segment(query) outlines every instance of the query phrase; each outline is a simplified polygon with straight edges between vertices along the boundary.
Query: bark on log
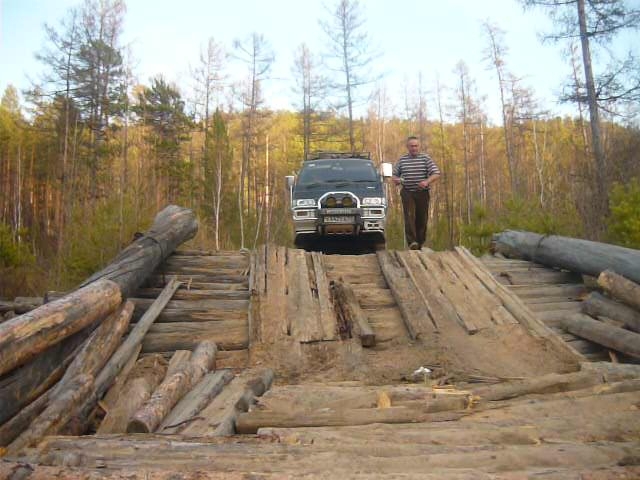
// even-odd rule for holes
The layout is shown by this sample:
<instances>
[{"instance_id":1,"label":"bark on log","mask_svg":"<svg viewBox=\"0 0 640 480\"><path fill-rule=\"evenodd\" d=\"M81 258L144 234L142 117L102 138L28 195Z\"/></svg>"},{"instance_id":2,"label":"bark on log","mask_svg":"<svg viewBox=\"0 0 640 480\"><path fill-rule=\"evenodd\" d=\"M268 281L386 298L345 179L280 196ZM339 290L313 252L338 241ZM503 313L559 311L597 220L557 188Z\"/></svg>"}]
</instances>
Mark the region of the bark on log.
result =
<instances>
[{"instance_id":1,"label":"bark on log","mask_svg":"<svg viewBox=\"0 0 640 480\"><path fill-rule=\"evenodd\" d=\"M161 355L153 355L138 360L125 384L123 390L126 394L121 395L107 412L97 431L98 434L117 433L125 433L129 420L133 415L150 397L165 376L167 369L167 363Z\"/></svg>"},{"instance_id":2,"label":"bark on log","mask_svg":"<svg viewBox=\"0 0 640 480\"><path fill-rule=\"evenodd\" d=\"M197 221L194 214L191 210L173 205L170 205L157 214L150 230L119 253L117 257L104 269L94 274L81 285L87 285L99 279L105 278L114 281L119 287L123 297L128 298L180 244L194 237L198 227Z\"/></svg>"},{"instance_id":3,"label":"bark on log","mask_svg":"<svg viewBox=\"0 0 640 480\"><path fill-rule=\"evenodd\" d=\"M212 342L205 341L200 343L193 353L188 363L185 367L164 380L151 397L133 416L127 427L127 433L148 433L153 432L175 405L215 364L216 345Z\"/></svg>"},{"instance_id":4,"label":"bark on log","mask_svg":"<svg viewBox=\"0 0 640 480\"><path fill-rule=\"evenodd\" d=\"M637 311L621 303L611 300L596 292L592 292L582 303L583 311L593 317L604 316L624 324L626 328L634 331L640 333L640 312Z\"/></svg>"},{"instance_id":5,"label":"bark on log","mask_svg":"<svg viewBox=\"0 0 640 480\"><path fill-rule=\"evenodd\" d=\"M78 376L67 384L65 389L58 397L54 399L36 421L6 448L9 455L15 455L23 449L32 445L46 435L57 433L67 422L71 417L72 413L80 402L90 393L93 388L93 377L83 374Z\"/></svg>"},{"instance_id":6,"label":"bark on log","mask_svg":"<svg viewBox=\"0 0 640 480\"><path fill-rule=\"evenodd\" d=\"M598 284L614 297L620 300L636 310L640 311L640 289L639 280L634 280L633 277L622 274L618 274L611 271L604 271L598 278ZM640 275L640 268L636 267L636 274Z\"/></svg>"},{"instance_id":7,"label":"bark on log","mask_svg":"<svg viewBox=\"0 0 640 480\"><path fill-rule=\"evenodd\" d=\"M40 353L109 314L121 303L121 295L117 284L108 280L103 280L84 287L59 300L42 306L30 312L0 324L0 375L5 373L23 364Z\"/></svg>"},{"instance_id":8,"label":"bark on log","mask_svg":"<svg viewBox=\"0 0 640 480\"><path fill-rule=\"evenodd\" d=\"M508 253L515 250L526 259L547 265L564 268L571 271L596 276L608 269L612 270L635 282L640 284L640 251L613 245L572 238L552 235L548 236L522 231L507 231L494 235L493 242L495 249L500 252Z\"/></svg>"},{"instance_id":9,"label":"bark on log","mask_svg":"<svg viewBox=\"0 0 640 480\"><path fill-rule=\"evenodd\" d=\"M640 334L621 328L606 324L583 314L578 313L567 316L562 321L563 327L573 334L617 351L627 354L636 358L640 358Z\"/></svg>"},{"instance_id":10,"label":"bark on log","mask_svg":"<svg viewBox=\"0 0 640 480\"><path fill-rule=\"evenodd\" d=\"M331 281L330 288L337 308L341 310L343 315L352 325L355 332L358 336L363 347L373 347L376 343L375 334L362 310L353 290L350 284L342 281Z\"/></svg>"}]
</instances>

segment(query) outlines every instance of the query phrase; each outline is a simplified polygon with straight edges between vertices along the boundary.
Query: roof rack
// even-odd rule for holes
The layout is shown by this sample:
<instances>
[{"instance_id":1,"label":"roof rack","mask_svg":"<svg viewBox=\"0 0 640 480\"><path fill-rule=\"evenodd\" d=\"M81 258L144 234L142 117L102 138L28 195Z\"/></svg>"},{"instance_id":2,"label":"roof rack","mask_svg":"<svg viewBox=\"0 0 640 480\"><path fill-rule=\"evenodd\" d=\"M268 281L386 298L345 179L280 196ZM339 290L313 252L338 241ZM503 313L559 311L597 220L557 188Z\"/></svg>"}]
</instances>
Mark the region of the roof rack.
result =
<instances>
[{"instance_id":1,"label":"roof rack","mask_svg":"<svg viewBox=\"0 0 640 480\"><path fill-rule=\"evenodd\" d=\"M351 158L367 159L371 160L371 156L370 152L347 152L325 151L315 151L307 154L305 161L323 159Z\"/></svg>"}]
</instances>

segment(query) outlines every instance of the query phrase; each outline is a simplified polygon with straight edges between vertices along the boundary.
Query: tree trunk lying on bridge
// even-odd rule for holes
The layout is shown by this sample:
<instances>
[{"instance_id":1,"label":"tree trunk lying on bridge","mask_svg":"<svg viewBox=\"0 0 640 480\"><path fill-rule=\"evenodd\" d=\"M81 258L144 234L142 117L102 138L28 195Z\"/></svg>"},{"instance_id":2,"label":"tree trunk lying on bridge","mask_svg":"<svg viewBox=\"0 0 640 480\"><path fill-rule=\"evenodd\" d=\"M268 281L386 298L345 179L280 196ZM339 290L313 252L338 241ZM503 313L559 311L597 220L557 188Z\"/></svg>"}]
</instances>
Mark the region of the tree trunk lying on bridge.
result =
<instances>
[{"instance_id":1,"label":"tree trunk lying on bridge","mask_svg":"<svg viewBox=\"0 0 640 480\"><path fill-rule=\"evenodd\" d=\"M636 358L640 358L640 334L621 328L610 325L594 319L584 314L576 313L567 316L562 321L562 326L571 333L614 350L627 354Z\"/></svg>"},{"instance_id":2,"label":"tree trunk lying on bridge","mask_svg":"<svg viewBox=\"0 0 640 480\"><path fill-rule=\"evenodd\" d=\"M154 431L179 400L215 365L216 345L212 342L205 341L200 343L187 363L173 375L166 377L150 398L133 416L127 426L127 433L149 433Z\"/></svg>"},{"instance_id":3,"label":"tree trunk lying on bridge","mask_svg":"<svg viewBox=\"0 0 640 480\"><path fill-rule=\"evenodd\" d=\"M156 354L139 359L131 372L123 388L123 394L118 397L113 405L107 410L106 414L97 431L98 434L117 433L125 433L129 420L133 415L150 397L165 376L167 369L167 363L161 355Z\"/></svg>"},{"instance_id":4,"label":"tree trunk lying on bridge","mask_svg":"<svg viewBox=\"0 0 640 480\"><path fill-rule=\"evenodd\" d=\"M572 238L552 235L548 236L522 231L506 231L494 235L493 245L496 251L509 255L515 252L526 259L551 266L564 268L573 272L597 276L605 270L610 269L631 280L640 283L640 251L613 245Z\"/></svg>"},{"instance_id":5,"label":"tree trunk lying on bridge","mask_svg":"<svg viewBox=\"0 0 640 480\"><path fill-rule=\"evenodd\" d=\"M21 365L45 350L104 317L114 310L121 301L121 295L117 284L108 280L101 280L80 289L63 298L42 306L25 314L0 324L0 375L4 374Z\"/></svg>"},{"instance_id":6,"label":"tree trunk lying on bridge","mask_svg":"<svg viewBox=\"0 0 640 480\"><path fill-rule=\"evenodd\" d=\"M603 271L598 278L598 284L614 297L620 300L631 307L640 311L640 280L629 280L633 278L622 273L618 274L611 271ZM640 266L636 266L636 274L640 270Z\"/></svg>"},{"instance_id":7,"label":"tree trunk lying on bridge","mask_svg":"<svg viewBox=\"0 0 640 480\"><path fill-rule=\"evenodd\" d=\"M117 283L120 288L123 297L129 297L180 244L194 237L198 227L197 221L194 214L191 210L173 205L170 205L157 214L150 230L119 253L115 259L105 268L88 278L82 285L86 285L103 278L109 279Z\"/></svg>"},{"instance_id":8,"label":"tree trunk lying on bridge","mask_svg":"<svg viewBox=\"0 0 640 480\"><path fill-rule=\"evenodd\" d=\"M640 312L637 311L621 303L609 299L597 292L592 292L582 303L582 310L593 317L604 316L623 323L625 327L640 333Z\"/></svg>"}]
</instances>

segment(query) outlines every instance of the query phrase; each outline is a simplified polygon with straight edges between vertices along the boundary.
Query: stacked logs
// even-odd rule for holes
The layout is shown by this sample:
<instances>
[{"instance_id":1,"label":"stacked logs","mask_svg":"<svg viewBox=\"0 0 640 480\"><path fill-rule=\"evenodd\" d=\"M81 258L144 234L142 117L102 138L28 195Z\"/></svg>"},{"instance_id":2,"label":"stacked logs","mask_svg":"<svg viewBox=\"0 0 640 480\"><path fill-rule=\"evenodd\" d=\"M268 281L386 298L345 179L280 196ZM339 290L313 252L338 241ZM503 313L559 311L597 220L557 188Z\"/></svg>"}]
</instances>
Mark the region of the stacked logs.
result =
<instances>
[{"instance_id":1,"label":"stacked logs","mask_svg":"<svg viewBox=\"0 0 640 480\"><path fill-rule=\"evenodd\" d=\"M122 251L110 265L87 280L74 292L0 323L0 446L11 454L33 444L45 435L68 432L78 433L84 431L98 402L126 368L133 363L138 355L144 334L178 287L180 283L172 281L149 309L147 319L141 319L124 340L134 309L133 303L126 300L177 246L195 235L197 224L194 214L189 210L175 206L170 206L158 213L150 230Z\"/></svg>"},{"instance_id":2,"label":"stacked logs","mask_svg":"<svg viewBox=\"0 0 640 480\"><path fill-rule=\"evenodd\" d=\"M493 250L506 255L520 257L553 267L568 269L575 272L597 277L597 282L604 294L594 291L583 301L582 312L568 315L562 319L561 326L570 333L636 359L640 358L640 276L640 251L608 244L557 236L545 236L529 232L515 231L507 231L494 235ZM612 353L613 359L618 358Z\"/></svg>"}]
</instances>

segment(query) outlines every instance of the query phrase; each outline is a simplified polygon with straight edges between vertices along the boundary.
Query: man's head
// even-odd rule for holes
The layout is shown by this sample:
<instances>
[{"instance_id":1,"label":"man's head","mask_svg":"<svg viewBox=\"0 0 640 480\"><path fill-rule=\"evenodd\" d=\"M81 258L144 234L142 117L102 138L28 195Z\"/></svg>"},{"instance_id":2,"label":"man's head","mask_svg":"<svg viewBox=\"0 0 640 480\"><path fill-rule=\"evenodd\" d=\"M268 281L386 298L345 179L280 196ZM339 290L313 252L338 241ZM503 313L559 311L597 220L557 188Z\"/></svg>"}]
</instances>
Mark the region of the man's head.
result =
<instances>
[{"instance_id":1,"label":"man's head","mask_svg":"<svg viewBox=\"0 0 640 480\"><path fill-rule=\"evenodd\" d=\"M420 144L419 139L415 136L409 136L407 139L407 149L410 155L413 156L417 156L419 152Z\"/></svg>"}]
</instances>

